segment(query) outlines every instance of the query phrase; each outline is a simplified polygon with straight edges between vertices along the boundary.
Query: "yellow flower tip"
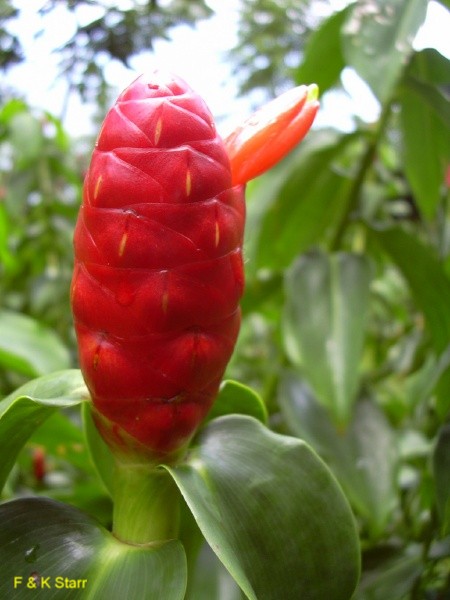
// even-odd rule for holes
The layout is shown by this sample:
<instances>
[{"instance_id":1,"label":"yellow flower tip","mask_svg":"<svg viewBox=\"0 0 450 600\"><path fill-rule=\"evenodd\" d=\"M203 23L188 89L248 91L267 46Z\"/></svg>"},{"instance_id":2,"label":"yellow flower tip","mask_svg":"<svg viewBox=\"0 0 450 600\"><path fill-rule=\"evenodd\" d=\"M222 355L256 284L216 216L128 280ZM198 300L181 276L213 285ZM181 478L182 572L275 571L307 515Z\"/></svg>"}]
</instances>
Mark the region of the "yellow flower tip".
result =
<instances>
[{"instance_id":1,"label":"yellow flower tip","mask_svg":"<svg viewBox=\"0 0 450 600\"><path fill-rule=\"evenodd\" d=\"M317 84L312 84L308 86L308 90L306 100L306 102L313 102L317 100L318 100L319 94L319 88Z\"/></svg>"}]
</instances>

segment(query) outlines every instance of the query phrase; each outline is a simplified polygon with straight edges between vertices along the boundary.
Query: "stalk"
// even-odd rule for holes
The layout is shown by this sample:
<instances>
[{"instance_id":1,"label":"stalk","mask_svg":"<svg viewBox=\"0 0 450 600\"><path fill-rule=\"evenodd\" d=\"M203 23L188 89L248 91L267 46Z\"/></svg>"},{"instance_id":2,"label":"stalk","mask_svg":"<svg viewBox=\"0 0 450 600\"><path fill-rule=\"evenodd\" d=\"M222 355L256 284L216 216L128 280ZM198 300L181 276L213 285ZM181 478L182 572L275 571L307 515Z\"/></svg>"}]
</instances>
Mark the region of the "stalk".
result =
<instances>
[{"instance_id":1,"label":"stalk","mask_svg":"<svg viewBox=\"0 0 450 600\"><path fill-rule=\"evenodd\" d=\"M342 218L330 244L330 247L333 251L339 247L348 224L348 217L357 209L360 199L361 191L368 171L372 165L378 149L378 145L386 127L391 111L392 101L389 101L384 107L372 138L368 144L360 162L359 167L350 190L348 206L344 216Z\"/></svg>"},{"instance_id":2,"label":"stalk","mask_svg":"<svg viewBox=\"0 0 450 600\"><path fill-rule=\"evenodd\" d=\"M126 543L138 545L164 541L177 538L179 526L179 508L180 493L170 474L162 468L144 464L134 464L116 461L113 518L113 533L117 538Z\"/></svg>"}]
</instances>

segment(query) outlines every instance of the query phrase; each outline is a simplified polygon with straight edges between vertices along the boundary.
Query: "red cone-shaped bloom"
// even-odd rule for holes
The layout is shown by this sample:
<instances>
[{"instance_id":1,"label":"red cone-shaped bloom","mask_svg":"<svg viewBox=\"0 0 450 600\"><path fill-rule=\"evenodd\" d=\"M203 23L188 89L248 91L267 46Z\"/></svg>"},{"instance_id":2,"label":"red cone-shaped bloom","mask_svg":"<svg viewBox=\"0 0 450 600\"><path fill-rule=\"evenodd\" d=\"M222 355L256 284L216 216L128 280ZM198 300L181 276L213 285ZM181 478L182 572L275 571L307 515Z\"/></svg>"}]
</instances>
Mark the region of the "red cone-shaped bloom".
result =
<instances>
[{"instance_id":1,"label":"red cone-shaped bloom","mask_svg":"<svg viewBox=\"0 0 450 600\"><path fill-rule=\"evenodd\" d=\"M250 169L236 176L241 164L255 150L246 140L241 155L239 139L234 135L226 146L217 133L212 116L203 101L180 78L156 72L148 76L141 76L124 91L106 117L98 138L84 185L84 195L75 233L75 265L71 294L81 369L92 397L96 423L104 438L117 451L147 453L156 458L175 454L186 445L211 406L235 344L240 324L239 302L244 284L242 245L245 215L243 182L262 171L250 163ZM301 93L296 110L288 101L288 120L292 121L306 103L309 107L308 123L312 122L310 104ZM283 132L280 154L285 154L296 142ZM276 162L272 146L264 168ZM286 130L285 118L277 129ZM233 157L233 176L228 153ZM263 152L256 161L266 161ZM309 126L300 127L303 136ZM272 110L270 135L273 139Z\"/></svg>"}]
</instances>

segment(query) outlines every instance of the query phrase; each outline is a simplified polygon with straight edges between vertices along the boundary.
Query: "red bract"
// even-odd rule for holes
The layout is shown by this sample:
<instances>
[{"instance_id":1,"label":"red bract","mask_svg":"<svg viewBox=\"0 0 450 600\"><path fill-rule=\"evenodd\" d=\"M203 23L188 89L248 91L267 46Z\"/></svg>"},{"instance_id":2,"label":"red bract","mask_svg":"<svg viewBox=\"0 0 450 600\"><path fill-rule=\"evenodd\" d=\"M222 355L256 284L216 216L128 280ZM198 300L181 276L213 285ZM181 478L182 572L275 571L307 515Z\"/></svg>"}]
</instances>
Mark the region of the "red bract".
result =
<instances>
[{"instance_id":1,"label":"red bract","mask_svg":"<svg viewBox=\"0 0 450 600\"><path fill-rule=\"evenodd\" d=\"M204 102L179 78L155 72L149 77L142 76L121 94L104 121L85 181L83 202L75 231L75 267L72 285L72 301L81 367L93 400L95 419L102 434L109 444L120 450L147 451L158 456L176 452L184 447L211 406L235 344L240 324L239 301L243 291L242 243L245 214L243 176L234 187L226 147L216 131L212 117Z\"/></svg>"}]
</instances>

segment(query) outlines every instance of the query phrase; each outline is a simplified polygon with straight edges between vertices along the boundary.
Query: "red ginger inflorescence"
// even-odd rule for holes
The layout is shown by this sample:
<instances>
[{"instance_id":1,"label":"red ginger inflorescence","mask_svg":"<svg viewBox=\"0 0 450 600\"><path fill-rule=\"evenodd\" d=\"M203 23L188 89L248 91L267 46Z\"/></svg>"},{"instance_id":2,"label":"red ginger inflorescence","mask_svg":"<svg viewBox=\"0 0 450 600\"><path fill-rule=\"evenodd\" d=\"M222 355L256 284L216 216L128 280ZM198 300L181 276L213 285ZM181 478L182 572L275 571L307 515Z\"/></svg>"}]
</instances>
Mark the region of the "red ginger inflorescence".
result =
<instances>
[{"instance_id":1,"label":"red ginger inflorescence","mask_svg":"<svg viewBox=\"0 0 450 600\"><path fill-rule=\"evenodd\" d=\"M92 397L96 423L107 442L120 451L148 451L152 456L163 457L182 449L188 442L213 402L237 338L240 322L239 302L244 286L242 247L245 216L244 182L262 171L259 164L252 164L253 146L241 142L242 128L225 145L216 131L213 119L203 100L178 77L154 72L149 77L141 76L124 91L108 114L100 132L85 181L83 200L75 232L75 264L71 295L82 372ZM317 102L306 102L308 89L304 87L300 104L309 109L301 137L309 130L318 106ZM228 152L234 165L246 165L245 173L232 177Z\"/></svg>"}]
</instances>

